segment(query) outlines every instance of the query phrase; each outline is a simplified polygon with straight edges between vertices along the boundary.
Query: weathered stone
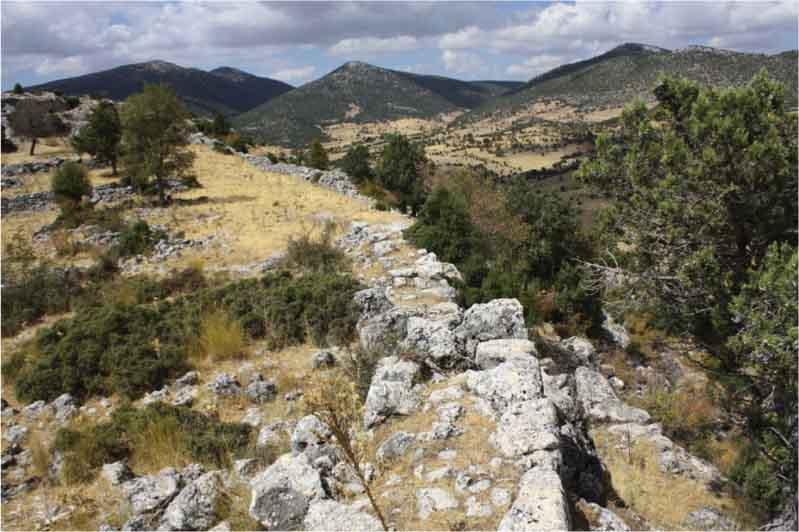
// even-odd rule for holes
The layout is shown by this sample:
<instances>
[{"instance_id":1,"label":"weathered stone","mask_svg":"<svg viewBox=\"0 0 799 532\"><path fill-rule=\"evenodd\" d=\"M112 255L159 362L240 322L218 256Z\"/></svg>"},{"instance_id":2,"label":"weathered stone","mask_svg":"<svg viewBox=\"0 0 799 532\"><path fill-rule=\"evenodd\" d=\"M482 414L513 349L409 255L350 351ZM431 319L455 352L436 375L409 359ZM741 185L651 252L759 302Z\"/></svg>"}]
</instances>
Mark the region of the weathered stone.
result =
<instances>
[{"instance_id":1,"label":"weathered stone","mask_svg":"<svg viewBox=\"0 0 799 532\"><path fill-rule=\"evenodd\" d=\"M419 407L421 399L421 387L414 384L418 376L420 368L415 362L400 359L395 356L385 358L380 361L373 377L366 400L364 416L364 423L367 429L393 415L409 415L416 411Z\"/></svg>"},{"instance_id":2,"label":"weathered stone","mask_svg":"<svg viewBox=\"0 0 799 532\"><path fill-rule=\"evenodd\" d=\"M491 505L479 502L475 496L470 496L466 501L466 517L487 517L493 515L493 510Z\"/></svg>"},{"instance_id":3,"label":"weathered stone","mask_svg":"<svg viewBox=\"0 0 799 532\"><path fill-rule=\"evenodd\" d=\"M335 366L337 362L335 355L331 351L325 350L321 350L313 354L312 359L312 367L315 369L330 368Z\"/></svg>"},{"instance_id":4,"label":"weathered stone","mask_svg":"<svg viewBox=\"0 0 799 532\"><path fill-rule=\"evenodd\" d=\"M282 439L288 436L287 432L288 428L285 422L275 422L262 428L259 433L257 440L257 448L265 447L270 445L274 446L279 445Z\"/></svg>"},{"instance_id":5,"label":"weathered stone","mask_svg":"<svg viewBox=\"0 0 799 532\"><path fill-rule=\"evenodd\" d=\"M537 351L534 343L525 339L500 339L486 341L479 343L476 348L475 363L481 369L491 369L516 356L537 356Z\"/></svg>"},{"instance_id":6,"label":"weathered stone","mask_svg":"<svg viewBox=\"0 0 799 532\"><path fill-rule=\"evenodd\" d=\"M331 438L332 433L329 427L314 415L309 415L302 418L295 427L291 437L291 447L293 452L298 454L325 444Z\"/></svg>"},{"instance_id":7,"label":"weathered stone","mask_svg":"<svg viewBox=\"0 0 799 532\"><path fill-rule=\"evenodd\" d=\"M381 444L377 451L377 458L382 462L393 460L401 456L415 443L416 439L413 434L402 431L398 431Z\"/></svg>"},{"instance_id":8,"label":"weathered stone","mask_svg":"<svg viewBox=\"0 0 799 532\"><path fill-rule=\"evenodd\" d=\"M428 401L434 405L447 401L455 401L463 398L464 392L460 385L454 385L442 389L431 392Z\"/></svg>"},{"instance_id":9,"label":"weathered stone","mask_svg":"<svg viewBox=\"0 0 799 532\"><path fill-rule=\"evenodd\" d=\"M163 506L179 492L181 477L174 468L167 468L156 474L141 477L122 483L121 487L128 499L134 514L142 514Z\"/></svg>"},{"instance_id":10,"label":"weathered stone","mask_svg":"<svg viewBox=\"0 0 799 532\"><path fill-rule=\"evenodd\" d=\"M186 385L179 388L175 393L172 403L175 406L182 406L191 407L199 392L196 386L192 385Z\"/></svg>"},{"instance_id":11,"label":"weathered stone","mask_svg":"<svg viewBox=\"0 0 799 532\"><path fill-rule=\"evenodd\" d=\"M3 438L12 446L21 445L25 440L28 436L29 432L28 428L22 425L14 425L3 431Z\"/></svg>"},{"instance_id":12,"label":"weathered stone","mask_svg":"<svg viewBox=\"0 0 799 532\"><path fill-rule=\"evenodd\" d=\"M309 508L308 498L298 491L285 487L273 487L261 492L257 496L254 494L250 508L250 515L257 520L268 530L300 530Z\"/></svg>"},{"instance_id":13,"label":"weathered stone","mask_svg":"<svg viewBox=\"0 0 799 532\"><path fill-rule=\"evenodd\" d=\"M213 381L208 386L216 395L231 396L241 394L241 387L239 383L232 375L225 373L221 373L216 375Z\"/></svg>"},{"instance_id":14,"label":"weathered stone","mask_svg":"<svg viewBox=\"0 0 799 532\"><path fill-rule=\"evenodd\" d=\"M505 411L497 424L497 428L491 439L493 444L507 457L516 458L538 451L555 449L559 446L557 413L551 401L543 398L530 401L512 403Z\"/></svg>"},{"instance_id":15,"label":"weathered stone","mask_svg":"<svg viewBox=\"0 0 799 532\"><path fill-rule=\"evenodd\" d=\"M133 474L125 461L119 461L112 463L104 464L102 468L101 475L104 479L112 485L118 485L132 478Z\"/></svg>"},{"instance_id":16,"label":"weathered stone","mask_svg":"<svg viewBox=\"0 0 799 532\"><path fill-rule=\"evenodd\" d=\"M469 389L490 404L494 412L501 415L509 405L513 403L537 399L541 397L543 390L541 372L538 361L534 356L518 355L510 358L498 366L488 370L467 372L466 382Z\"/></svg>"},{"instance_id":17,"label":"weathered stone","mask_svg":"<svg viewBox=\"0 0 799 532\"><path fill-rule=\"evenodd\" d=\"M591 366L596 360L596 350L591 342L584 338L574 336L561 341L560 346L571 353L575 356L580 365Z\"/></svg>"},{"instance_id":18,"label":"weathered stone","mask_svg":"<svg viewBox=\"0 0 799 532\"><path fill-rule=\"evenodd\" d=\"M190 371L185 374L181 377L175 381L176 388L181 388L186 386L195 385L197 384L199 379L199 375L197 371Z\"/></svg>"},{"instance_id":19,"label":"weathered stone","mask_svg":"<svg viewBox=\"0 0 799 532\"><path fill-rule=\"evenodd\" d=\"M626 349L630 345L631 339L629 334L623 325L615 321L611 315L603 311L604 319L602 326L603 329L612 340L621 347Z\"/></svg>"},{"instance_id":20,"label":"weathered stone","mask_svg":"<svg viewBox=\"0 0 799 532\"><path fill-rule=\"evenodd\" d=\"M524 321L523 308L517 299L497 299L487 303L474 305L466 311L462 322L455 330L455 334L465 347L467 356L473 356L477 345L481 342L489 340L506 338L527 339L528 337Z\"/></svg>"},{"instance_id":21,"label":"weathered stone","mask_svg":"<svg viewBox=\"0 0 799 532\"><path fill-rule=\"evenodd\" d=\"M454 402L450 402L442 405L437 408L437 413L441 421L448 423L453 423L460 418L464 411L463 407L461 404Z\"/></svg>"},{"instance_id":22,"label":"weathered stone","mask_svg":"<svg viewBox=\"0 0 799 532\"><path fill-rule=\"evenodd\" d=\"M263 417L258 407L252 407L248 408L240 422L247 425L254 427L260 426L263 420Z\"/></svg>"},{"instance_id":23,"label":"weathered stone","mask_svg":"<svg viewBox=\"0 0 799 532\"><path fill-rule=\"evenodd\" d=\"M740 529L739 525L732 519L716 509L706 507L689 513L684 524L688 529L699 530L736 530Z\"/></svg>"},{"instance_id":24,"label":"weathered stone","mask_svg":"<svg viewBox=\"0 0 799 532\"><path fill-rule=\"evenodd\" d=\"M417 317L409 317L407 323L407 334L402 346L407 350L414 352L423 357L429 356L436 361L448 361L459 357L460 353L453 333L445 322L435 321Z\"/></svg>"},{"instance_id":25,"label":"weathered stone","mask_svg":"<svg viewBox=\"0 0 799 532\"><path fill-rule=\"evenodd\" d=\"M234 470L239 477L245 479L250 479L258 473L259 467L259 460L252 458L246 458L244 459L239 459L234 461Z\"/></svg>"},{"instance_id":26,"label":"weathered stone","mask_svg":"<svg viewBox=\"0 0 799 532\"><path fill-rule=\"evenodd\" d=\"M180 492L168 505L162 517L161 524L172 530L208 530L217 520L217 503L220 497L222 480L220 472L214 471L205 474L188 484Z\"/></svg>"},{"instance_id":27,"label":"weathered stone","mask_svg":"<svg viewBox=\"0 0 799 532\"><path fill-rule=\"evenodd\" d=\"M629 532L631 529L618 515L606 508L602 507L595 503L589 503L581 499L577 504L578 508L585 514L588 520L591 531L610 531Z\"/></svg>"},{"instance_id":28,"label":"weathered stone","mask_svg":"<svg viewBox=\"0 0 799 532\"><path fill-rule=\"evenodd\" d=\"M568 506L565 493L559 476L555 471L545 467L534 467L525 473L520 480L518 494L511 507L500 523L499 530L504 531L556 530L570 530L570 524Z\"/></svg>"},{"instance_id":29,"label":"weathered stone","mask_svg":"<svg viewBox=\"0 0 799 532\"><path fill-rule=\"evenodd\" d=\"M245 393L254 403L264 403L273 400L277 394L277 387L274 382L266 380L260 375L256 375L252 381L248 385Z\"/></svg>"},{"instance_id":30,"label":"weathered stone","mask_svg":"<svg viewBox=\"0 0 799 532\"><path fill-rule=\"evenodd\" d=\"M582 406L586 416L593 421L601 422L622 423L630 422L637 423L647 423L650 417L646 411L626 405L616 395L606 378L598 372L585 367L579 367L575 373L575 379L577 398Z\"/></svg>"},{"instance_id":31,"label":"weathered stone","mask_svg":"<svg viewBox=\"0 0 799 532\"><path fill-rule=\"evenodd\" d=\"M311 504L305 517L303 529L311 531L361 532L378 531L383 529L379 520L367 513L350 506L333 501L316 501Z\"/></svg>"},{"instance_id":32,"label":"weathered stone","mask_svg":"<svg viewBox=\"0 0 799 532\"><path fill-rule=\"evenodd\" d=\"M499 508L507 506L511 501L511 496L510 492L506 489L502 488L494 488L491 493L491 501L494 506Z\"/></svg>"},{"instance_id":33,"label":"weathered stone","mask_svg":"<svg viewBox=\"0 0 799 532\"><path fill-rule=\"evenodd\" d=\"M435 512L455 509L459 506L456 498L448 491L441 488L423 488L416 491L417 506L418 510L418 515L420 519L426 519Z\"/></svg>"}]
</instances>

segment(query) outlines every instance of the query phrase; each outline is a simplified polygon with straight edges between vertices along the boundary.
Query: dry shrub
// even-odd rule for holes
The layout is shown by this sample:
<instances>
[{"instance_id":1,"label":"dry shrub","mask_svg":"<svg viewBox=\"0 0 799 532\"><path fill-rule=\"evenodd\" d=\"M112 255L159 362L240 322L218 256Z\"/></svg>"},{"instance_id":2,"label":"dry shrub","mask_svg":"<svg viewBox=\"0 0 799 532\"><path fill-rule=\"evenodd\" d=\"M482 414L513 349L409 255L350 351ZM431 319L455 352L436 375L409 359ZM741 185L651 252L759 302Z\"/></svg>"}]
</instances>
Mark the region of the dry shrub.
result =
<instances>
[{"instance_id":1,"label":"dry shrub","mask_svg":"<svg viewBox=\"0 0 799 532\"><path fill-rule=\"evenodd\" d=\"M299 237L293 237L289 239L285 258L283 264L289 268L318 273L331 273L348 272L351 268L351 262L344 251L335 245L333 239L338 229L336 222L328 220L321 225L315 224L310 228L303 228L302 233Z\"/></svg>"},{"instance_id":2,"label":"dry shrub","mask_svg":"<svg viewBox=\"0 0 799 532\"><path fill-rule=\"evenodd\" d=\"M84 251L86 251L88 248L85 244L75 241L73 237L69 232L61 230L53 232L51 236L51 241L55 249L57 257L73 257Z\"/></svg>"},{"instance_id":3,"label":"dry shrub","mask_svg":"<svg viewBox=\"0 0 799 532\"><path fill-rule=\"evenodd\" d=\"M307 391L304 397L304 405L307 413L315 416L329 427L335 438L336 444L340 449L346 461L354 471L365 491L372 507L384 530L388 530L384 514L379 506L365 477L361 464L366 455L367 446L363 439L363 432L358 430L362 421L362 401L356 384L339 371L328 371L321 375L318 383Z\"/></svg>"},{"instance_id":4,"label":"dry shrub","mask_svg":"<svg viewBox=\"0 0 799 532\"><path fill-rule=\"evenodd\" d=\"M181 468L191 463L191 452L187 447L178 421L175 417L167 416L160 417L152 416L147 421L143 429L134 436L133 451L131 459L131 466L139 473L154 473L166 467L172 467Z\"/></svg>"},{"instance_id":5,"label":"dry shrub","mask_svg":"<svg viewBox=\"0 0 799 532\"><path fill-rule=\"evenodd\" d=\"M203 357L208 357L214 360L224 360L247 357L246 345L247 341L247 336L241 323L223 310L216 309L207 313L201 320L199 341L200 353Z\"/></svg>"}]
</instances>

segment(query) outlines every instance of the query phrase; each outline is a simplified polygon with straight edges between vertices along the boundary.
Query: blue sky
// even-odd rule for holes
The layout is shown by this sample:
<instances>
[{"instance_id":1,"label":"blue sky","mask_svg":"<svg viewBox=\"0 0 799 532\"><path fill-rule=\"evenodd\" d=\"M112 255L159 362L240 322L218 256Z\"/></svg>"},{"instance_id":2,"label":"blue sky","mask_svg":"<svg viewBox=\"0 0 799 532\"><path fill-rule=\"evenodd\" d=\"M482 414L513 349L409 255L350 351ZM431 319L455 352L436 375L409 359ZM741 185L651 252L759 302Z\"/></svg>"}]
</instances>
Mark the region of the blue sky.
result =
<instances>
[{"instance_id":1,"label":"blue sky","mask_svg":"<svg viewBox=\"0 0 799 532\"><path fill-rule=\"evenodd\" d=\"M349 60L362 60L389 68L468 79L505 79L526 80L561 64L590 57L625 42L639 42L673 49L693 45L706 45L745 51L772 53L797 48L798 2L438 2L279 3L189 2L91 2L17 2L4 0L0 6L2 18L2 86L5 90L18 81L26 85L83 74L130 63L159 59L204 69L231 66L298 85L321 76Z\"/></svg>"}]
</instances>

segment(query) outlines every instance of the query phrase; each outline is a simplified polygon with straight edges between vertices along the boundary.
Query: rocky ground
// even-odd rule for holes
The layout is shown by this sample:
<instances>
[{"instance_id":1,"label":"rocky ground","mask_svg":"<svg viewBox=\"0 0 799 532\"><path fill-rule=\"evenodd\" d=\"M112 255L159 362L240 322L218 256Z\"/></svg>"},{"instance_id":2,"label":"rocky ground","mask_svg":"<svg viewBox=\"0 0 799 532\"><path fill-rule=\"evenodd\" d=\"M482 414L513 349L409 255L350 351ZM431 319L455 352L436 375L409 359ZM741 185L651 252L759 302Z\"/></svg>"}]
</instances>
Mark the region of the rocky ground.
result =
<instances>
[{"instance_id":1,"label":"rocky ground","mask_svg":"<svg viewBox=\"0 0 799 532\"><path fill-rule=\"evenodd\" d=\"M585 338L532 335L525 325L522 306L516 299L500 299L466 309L458 306L453 282L461 278L457 268L407 244L401 233L412 221L402 217L389 225L354 221L337 242L353 260L355 273L369 287L355 294L362 311L357 327L359 346L366 351L384 351L369 385L362 416L369 451L361 465L378 504L392 529L623 530L648 528L733 529L739 526L725 510L728 501L719 489L725 480L714 466L692 455L666 437L647 411L627 405L618 391L635 384L618 378L603 362L602 346ZM96 509L83 527L105 530L224 530L259 527L270 530L378 530L382 527L354 470L348 464L330 428L318 418L304 414L302 397L313 388L316 377L352 355L348 345L322 351L306 346L272 353L256 345L253 358L200 368L139 400L141 406L158 401L185 406L257 427L259 446L282 444L285 452L265 468L255 459L237 460L230 469L208 471L198 464L170 463L165 457L162 469L136 472L126 462L106 463L99 478L79 494L51 484L59 473L59 456L47 455L46 446L58 426L105 419L119 405L115 399L93 400L81 406L69 395L25 406L3 402L2 500L5 529L59 529L75 521L88 504ZM682 507L665 518L649 515L644 507L621 498L618 482L625 467L645 472L639 490L661 489L660 498L691 496L671 503ZM301 178L352 197L354 188L344 176L249 158L251 164ZM606 322L608 344L629 342L622 325ZM162 255L195 243L188 240L163 244ZM668 479L653 488L651 479Z\"/></svg>"}]
</instances>

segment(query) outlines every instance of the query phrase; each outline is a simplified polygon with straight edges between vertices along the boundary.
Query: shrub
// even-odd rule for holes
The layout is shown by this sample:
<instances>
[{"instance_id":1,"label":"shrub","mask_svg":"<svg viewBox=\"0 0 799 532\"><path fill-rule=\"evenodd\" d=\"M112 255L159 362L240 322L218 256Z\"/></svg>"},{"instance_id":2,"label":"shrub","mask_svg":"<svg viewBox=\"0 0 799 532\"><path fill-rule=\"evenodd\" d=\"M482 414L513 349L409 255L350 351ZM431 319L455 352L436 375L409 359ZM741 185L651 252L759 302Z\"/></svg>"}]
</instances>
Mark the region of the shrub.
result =
<instances>
[{"instance_id":1,"label":"shrub","mask_svg":"<svg viewBox=\"0 0 799 532\"><path fill-rule=\"evenodd\" d=\"M224 310L216 309L206 314L200 324L200 341L201 355L217 361L234 358L241 357L245 354L246 336L243 326L237 319L233 318Z\"/></svg>"},{"instance_id":2,"label":"shrub","mask_svg":"<svg viewBox=\"0 0 799 532\"><path fill-rule=\"evenodd\" d=\"M24 89L21 84L17 82L14 86L13 89L13 93L17 95L20 95L24 93Z\"/></svg>"},{"instance_id":3,"label":"shrub","mask_svg":"<svg viewBox=\"0 0 799 532\"><path fill-rule=\"evenodd\" d=\"M51 189L63 212L75 209L84 196L90 196L92 192L92 188L86 169L78 163L71 161L63 164L54 174L51 183Z\"/></svg>"},{"instance_id":4,"label":"shrub","mask_svg":"<svg viewBox=\"0 0 799 532\"><path fill-rule=\"evenodd\" d=\"M317 137L311 144L308 156L308 164L312 167L321 170L327 170L329 163L328 156L326 151L320 140Z\"/></svg>"},{"instance_id":5,"label":"shrub","mask_svg":"<svg viewBox=\"0 0 799 532\"><path fill-rule=\"evenodd\" d=\"M121 258L143 254L147 254L152 251L154 245L160 240L165 238L166 234L160 230L153 230L144 220L139 220L126 226L120 233L118 242L113 248L114 256Z\"/></svg>"},{"instance_id":6,"label":"shrub","mask_svg":"<svg viewBox=\"0 0 799 532\"><path fill-rule=\"evenodd\" d=\"M347 152L338 164L342 170L348 174L354 183L359 184L372 179L373 173L369 163L370 156L368 148L362 144L355 144L349 148Z\"/></svg>"},{"instance_id":7,"label":"shrub","mask_svg":"<svg viewBox=\"0 0 799 532\"><path fill-rule=\"evenodd\" d=\"M427 161L422 147L411 143L407 137L397 134L387 136L387 141L377 165L376 173L376 180L382 186L397 195L400 208L404 209L409 208L414 214L420 209L425 200L425 194L424 171Z\"/></svg>"},{"instance_id":8,"label":"shrub","mask_svg":"<svg viewBox=\"0 0 799 532\"><path fill-rule=\"evenodd\" d=\"M89 481L103 464L128 458L137 469L156 470L165 465L178 465L174 458L165 463L164 457L176 457L185 463L197 461L213 468L229 467L231 458L240 456L248 449L252 430L251 426L235 423L225 423L187 408L170 406L162 403L156 403L139 410L128 406L123 406L114 411L110 421L93 425L82 430L59 429L53 446L64 455L64 478L69 483Z\"/></svg>"},{"instance_id":9,"label":"shrub","mask_svg":"<svg viewBox=\"0 0 799 532\"><path fill-rule=\"evenodd\" d=\"M328 273L334 273L350 270L350 261L344 252L333 244L333 238L336 226L331 222L327 222L316 237L311 231L307 231L298 238L293 237L289 239L284 263L287 267L311 272Z\"/></svg>"},{"instance_id":10,"label":"shrub","mask_svg":"<svg viewBox=\"0 0 799 532\"><path fill-rule=\"evenodd\" d=\"M37 334L36 345L42 354L20 369L16 384L16 394L23 401L45 400L50 401L64 392L81 399L94 395L108 395L118 393L125 397L136 398L148 391L162 386L167 379L187 369L183 341L184 325L173 318L167 320L167 313L162 309L143 306L109 305L104 307L84 309L73 318L60 321Z\"/></svg>"}]
</instances>

